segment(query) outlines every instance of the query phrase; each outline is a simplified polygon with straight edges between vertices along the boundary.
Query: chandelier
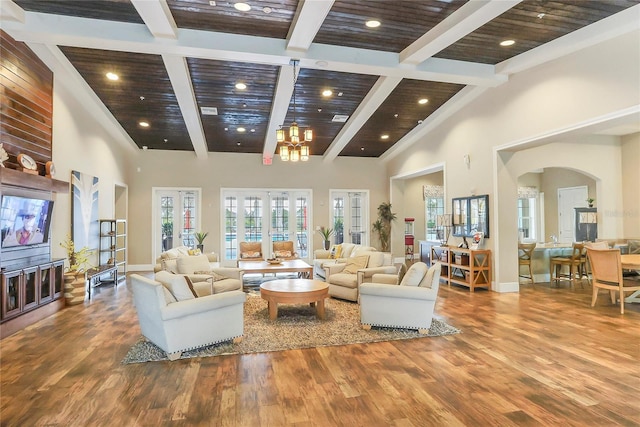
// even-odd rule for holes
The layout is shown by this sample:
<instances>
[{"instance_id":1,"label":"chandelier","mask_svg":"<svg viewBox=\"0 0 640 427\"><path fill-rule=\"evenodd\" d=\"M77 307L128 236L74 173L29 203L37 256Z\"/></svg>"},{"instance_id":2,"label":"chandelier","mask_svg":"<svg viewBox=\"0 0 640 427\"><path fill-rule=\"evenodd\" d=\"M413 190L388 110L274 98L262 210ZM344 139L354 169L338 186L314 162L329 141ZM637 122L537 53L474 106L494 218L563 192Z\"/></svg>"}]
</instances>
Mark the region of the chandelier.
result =
<instances>
[{"instance_id":1,"label":"chandelier","mask_svg":"<svg viewBox=\"0 0 640 427\"><path fill-rule=\"evenodd\" d=\"M276 130L276 134L277 142L280 146L279 154L282 161L290 161L294 162L301 161L308 161L310 153L309 146L304 144L313 141L313 132L310 128L304 130L303 140L300 139L300 131L296 119L296 95L297 67L299 64L299 60L292 60L293 70L293 98L294 102L293 117L293 121L289 128L289 140L285 140L285 130L282 126Z\"/></svg>"}]
</instances>

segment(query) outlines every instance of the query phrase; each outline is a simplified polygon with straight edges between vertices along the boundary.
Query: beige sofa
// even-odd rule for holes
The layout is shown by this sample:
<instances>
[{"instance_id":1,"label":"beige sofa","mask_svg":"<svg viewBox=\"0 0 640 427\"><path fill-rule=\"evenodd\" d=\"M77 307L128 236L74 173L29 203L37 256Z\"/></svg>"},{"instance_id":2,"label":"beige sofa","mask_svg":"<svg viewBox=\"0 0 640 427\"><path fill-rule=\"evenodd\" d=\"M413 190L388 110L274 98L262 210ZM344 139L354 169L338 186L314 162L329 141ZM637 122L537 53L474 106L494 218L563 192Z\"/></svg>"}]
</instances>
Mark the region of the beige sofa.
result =
<instances>
[{"instance_id":1,"label":"beige sofa","mask_svg":"<svg viewBox=\"0 0 640 427\"><path fill-rule=\"evenodd\" d=\"M313 278L320 280L326 280L326 266L339 263L346 263L350 257L355 257L362 253L377 251L377 249L370 246L366 246L350 243L343 243L339 245L333 245L332 248L340 246L340 254L338 258L331 258L332 249L328 250L320 249L314 251L313 270Z\"/></svg>"},{"instance_id":2,"label":"beige sofa","mask_svg":"<svg viewBox=\"0 0 640 427\"><path fill-rule=\"evenodd\" d=\"M180 247L173 248L160 254L156 261L154 268L154 272L171 269L173 268L174 263L170 262L171 260L175 260L179 257L188 256L192 256L193 249L186 246L178 246ZM220 266L218 262L218 255L214 252L202 254L206 255L210 264L210 267L214 268ZM167 268L163 267L163 261L168 260L169 262Z\"/></svg>"},{"instance_id":3,"label":"beige sofa","mask_svg":"<svg viewBox=\"0 0 640 427\"><path fill-rule=\"evenodd\" d=\"M395 274L397 269L393 264L391 253L374 251L359 251L357 256L347 258L344 263L327 264L325 270L327 274L326 281L329 285L329 295L338 298L357 302L359 298L359 289L360 285L367 282L371 282L372 278L375 274Z\"/></svg>"},{"instance_id":4,"label":"beige sofa","mask_svg":"<svg viewBox=\"0 0 640 427\"><path fill-rule=\"evenodd\" d=\"M163 273L183 275L187 275L193 284L199 296L214 294L236 290L242 290L244 271L238 268L224 267L220 267L217 262L210 262L210 258L206 255L179 256L174 259L164 259L161 264L161 269L156 272L156 278Z\"/></svg>"}]
</instances>

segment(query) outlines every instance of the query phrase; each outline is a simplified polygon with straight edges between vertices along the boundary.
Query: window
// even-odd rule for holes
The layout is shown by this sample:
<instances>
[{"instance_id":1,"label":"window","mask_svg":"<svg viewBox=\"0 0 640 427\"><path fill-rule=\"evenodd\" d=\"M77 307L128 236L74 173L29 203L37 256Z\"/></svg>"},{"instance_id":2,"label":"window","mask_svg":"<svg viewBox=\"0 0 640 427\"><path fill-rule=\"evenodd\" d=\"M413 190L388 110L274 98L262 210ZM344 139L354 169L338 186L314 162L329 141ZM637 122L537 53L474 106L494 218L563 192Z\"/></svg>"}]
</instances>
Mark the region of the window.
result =
<instances>
[{"instance_id":1,"label":"window","mask_svg":"<svg viewBox=\"0 0 640 427\"><path fill-rule=\"evenodd\" d=\"M522 241L526 239L537 240L536 219L536 214L537 210L536 207L537 197L532 197L528 198L518 198L518 226L519 240Z\"/></svg>"},{"instance_id":2,"label":"window","mask_svg":"<svg viewBox=\"0 0 640 427\"><path fill-rule=\"evenodd\" d=\"M444 196L438 196L434 197L428 196L425 199L425 218L426 222L425 226L426 234L426 240L441 240L442 236L438 232L436 221L437 216L444 214Z\"/></svg>"}]
</instances>

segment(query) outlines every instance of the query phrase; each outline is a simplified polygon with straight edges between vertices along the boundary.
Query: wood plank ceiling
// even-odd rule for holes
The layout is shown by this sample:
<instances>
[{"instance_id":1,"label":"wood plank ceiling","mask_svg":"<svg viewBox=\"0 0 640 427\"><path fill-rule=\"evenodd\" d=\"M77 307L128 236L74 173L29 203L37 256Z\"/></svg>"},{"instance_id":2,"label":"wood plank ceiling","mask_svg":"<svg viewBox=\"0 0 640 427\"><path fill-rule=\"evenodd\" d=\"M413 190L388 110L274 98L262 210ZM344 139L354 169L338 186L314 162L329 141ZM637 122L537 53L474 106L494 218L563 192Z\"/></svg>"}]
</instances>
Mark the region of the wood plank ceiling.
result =
<instances>
[{"instance_id":1,"label":"wood plank ceiling","mask_svg":"<svg viewBox=\"0 0 640 427\"><path fill-rule=\"evenodd\" d=\"M247 1L251 9L245 13L235 9L232 1L166 0L167 7L159 0L102 0L87 2L72 0L12 0L19 8L43 19L51 15L71 17L67 26L81 28L75 32L53 22L49 37L80 74L140 149L195 150L194 135L203 134L207 152L263 153L263 158L276 155L275 128L295 121L314 130L311 155L323 156L382 157L395 145L406 140L466 86L498 86L509 77L495 71L502 64L571 33L635 6L640 0L567 1L517 0L485 3L454 0L399 2L392 0L368 1L344 0L317 2L291 0ZM193 92L176 89L176 77L169 72L166 64L176 57L185 59L187 85ZM294 86L291 58L301 58L301 67ZM101 35L96 42L94 35L80 29L88 23ZM189 111L179 99L185 95L192 97L193 108ZM202 115L201 107L217 108L217 115ZM364 26L372 18L382 23L377 29ZM110 70L121 77L115 82L104 78ZM193 114L199 114L199 126L190 124ZM513 40L515 44L505 47L498 45L502 40ZM169 36L157 33L159 28L171 28ZM146 129L138 124L144 119L152 125ZM347 121L333 121L335 116L343 116ZM247 89L237 89L236 83L244 83ZM322 96L324 90L332 90L331 96ZM295 85L295 109L292 93Z\"/></svg>"}]
</instances>

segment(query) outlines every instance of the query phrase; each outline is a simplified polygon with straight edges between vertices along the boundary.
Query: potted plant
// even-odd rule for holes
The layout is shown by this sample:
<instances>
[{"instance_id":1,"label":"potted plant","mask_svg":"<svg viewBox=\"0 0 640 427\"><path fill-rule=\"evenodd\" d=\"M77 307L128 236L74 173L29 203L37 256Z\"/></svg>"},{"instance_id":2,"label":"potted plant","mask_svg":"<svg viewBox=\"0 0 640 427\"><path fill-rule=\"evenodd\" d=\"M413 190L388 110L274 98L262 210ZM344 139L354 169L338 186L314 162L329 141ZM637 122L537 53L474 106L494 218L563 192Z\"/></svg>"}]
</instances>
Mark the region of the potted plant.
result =
<instances>
[{"instance_id":1,"label":"potted plant","mask_svg":"<svg viewBox=\"0 0 640 427\"><path fill-rule=\"evenodd\" d=\"M323 248L327 251L330 247L330 237L334 234L334 230L330 228L326 228L322 225L318 231L321 235L323 238Z\"/></svg>"},{"instance_id":2,"label":"potted plant","mask_svg":"<svg viewBox=\"0 0 640 427\"><path fill-rule=\"evenodd\" d=\"M594 198L590 198L586 199L586 200L588 204L588 207L591 208L593 207L593 204L595 200Z\"/></svg>"},{"instance_id":3,"label":"potted plant","mask_svg":"<svg viewBox=\"0 0 640 427\"><path fill-rule=\"evenodd\" d=\"M194 232L194 237L198 243L196 247L200 250L201 253L204 253L204 247L203 243L205 238L208 236L208 232Z\"/></svg>"},{"instance_id":4,"label":"potted plant","mask_svg":"<svg viewBox=\"0 0 640 427\"><path fill-rule=\"evenodd\" d=\"M391 211L391 202L382 202L378 207L378 219L373 223L372 230L378 234L381 246L381 251L388 252L390 248L391 224L396 218L396 214Z\"/></svg>"},{"instance_id":5,"label":"potted plant","mask_svg":"<svg viewBox=\"0 0 640 427\"><path fill-rule=\"evenodd\" d=\"M75 305L83 302L85 295L85 270L87 266L90 266L89 262L89 258L94 252L86 247L76 250L75 245L70 235L68 233L65 241L59 244L66 250L69 263L69 267L65 269L64 280L64 294L67 305Z\"/></svg>"}]
</instances>

